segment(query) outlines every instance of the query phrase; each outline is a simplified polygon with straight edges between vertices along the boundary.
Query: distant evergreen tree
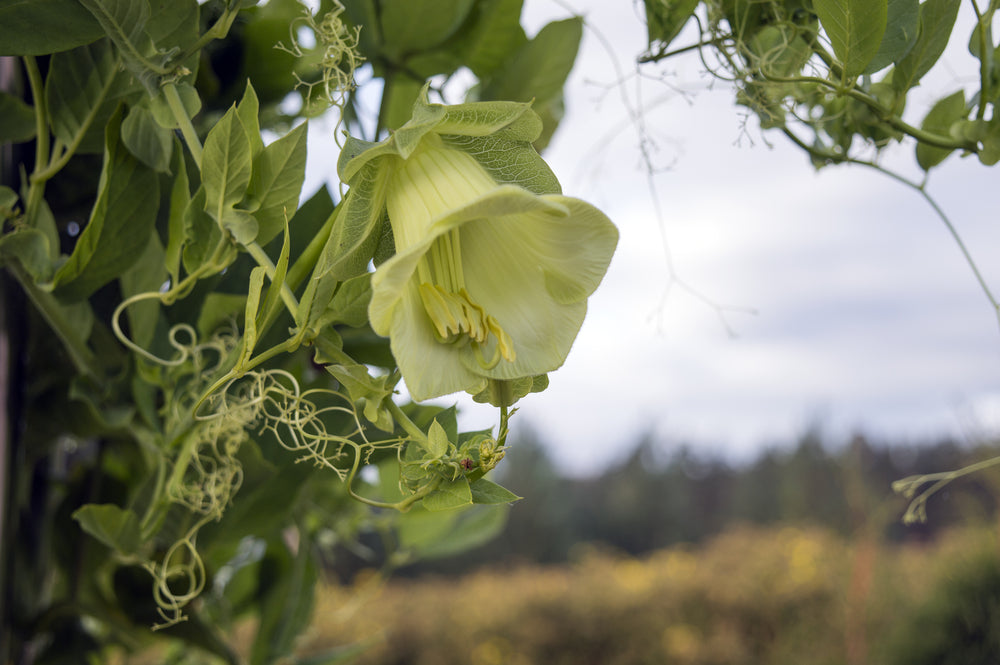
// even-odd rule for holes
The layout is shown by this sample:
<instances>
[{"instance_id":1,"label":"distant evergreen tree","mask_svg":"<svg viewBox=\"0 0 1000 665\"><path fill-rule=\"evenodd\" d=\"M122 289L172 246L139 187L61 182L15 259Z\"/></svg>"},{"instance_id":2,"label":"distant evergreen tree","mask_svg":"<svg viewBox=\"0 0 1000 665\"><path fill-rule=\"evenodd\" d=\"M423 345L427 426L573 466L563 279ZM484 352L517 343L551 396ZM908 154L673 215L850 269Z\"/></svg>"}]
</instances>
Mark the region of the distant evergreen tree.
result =
<instances>
[{"instance_id":1,"label":"distant evergreen tree","mask_svg":"<svg viewBox=\"0 0 1000 665\"><path fill-rule=\"evenodd\" d=\"M875 444L860 434L836 446L824 440L819 427L809 427L791 447L769 447L747 465L734 466L717 456L703 454L689 446L675 447L668 455L663 441L645 435L622 462L593 477L575 478L562 474L535 433L522 430L512 444L498 480L528 500L512 505L507 526L500 538L458 558L420 564L413 572L431 571L453 572L489 562L519 560L541 563L565 562L579 544L595 544L638 555L681 542L700 543L735 523L770 524L788 522L826 526L846 535L885 538L890 540L927 539L949 526L974 520L995 518L998 473L982 472L956 481L930 499L927 524L903 525L901 519L907 500L893 494L891 483L906 476L950 470L995 454L991 449L969 449L947 439L921 445L911 443Z\"/></svg>"}]
</instances>

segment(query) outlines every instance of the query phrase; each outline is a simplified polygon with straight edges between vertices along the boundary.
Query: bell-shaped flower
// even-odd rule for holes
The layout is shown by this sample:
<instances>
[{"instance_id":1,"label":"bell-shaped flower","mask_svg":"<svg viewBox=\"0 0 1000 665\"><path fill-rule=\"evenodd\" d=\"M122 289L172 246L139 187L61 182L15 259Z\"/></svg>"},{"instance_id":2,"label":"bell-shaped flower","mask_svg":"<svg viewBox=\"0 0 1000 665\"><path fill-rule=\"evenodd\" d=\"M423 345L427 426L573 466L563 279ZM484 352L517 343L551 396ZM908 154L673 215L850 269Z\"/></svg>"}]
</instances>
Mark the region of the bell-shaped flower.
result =
<instances>
[{"instance_id":1,"label":"bell-shaped flower","mask_svg":"<svg viewBox=\"0 0 1000 665\"><path fill-rule=\"evenodd\" d=\"M396 254L379 265L373 276L369 318L374 332L387 337L412 398L422 400L463 390L480 392L490 380L509 381L543 374L562 366L585 317L587 299L602 280L617 244L618 231L605 215L585 202L558 194L558 183L530 145L541 124L526 104L478 103L447 107L428 104L422 98L415 107L414 119L381 144L348 143L341 165L342 176L354 176L348 198L357 190L375 198L353 204L370 216L387 214Z\"/></svg>"}]
</instances>

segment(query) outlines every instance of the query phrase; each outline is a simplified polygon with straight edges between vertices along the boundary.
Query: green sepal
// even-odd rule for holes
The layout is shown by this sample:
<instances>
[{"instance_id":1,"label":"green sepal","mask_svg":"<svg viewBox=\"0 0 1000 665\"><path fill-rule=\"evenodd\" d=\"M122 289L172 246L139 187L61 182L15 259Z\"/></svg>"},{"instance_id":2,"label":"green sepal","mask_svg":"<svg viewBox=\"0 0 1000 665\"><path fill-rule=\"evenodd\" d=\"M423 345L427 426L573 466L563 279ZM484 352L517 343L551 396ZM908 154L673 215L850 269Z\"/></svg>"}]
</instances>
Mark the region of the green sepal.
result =
<instances>
[{"instance_id":1,"label":"green sepal","mask_svg":"<svg viewBox=\"0 0 1000 665\"><path fill-rule=\"evenodd\" d=\"M389 174L387 169L379 168L379 163L366 163L350 184L351 188L335 213L336 217L332 231L324 248L315 274L316 278L330 277L342 281L358 275L365 271L379 241L379 235L374 232L381 227L385 213L385 197Z\"/></svg>"},{"instance_id":2,"label":"green sepal","mask_svg":"<svg viewBox=\"0 0 1000 665\"><path fill-rule=\"evenodd\" d=\"M424 138L432 132L441 136L452 147L469 152L500 183L517 184L536 194L560 193L559 183L552 172L530 144L542 130L542 122L527 103L505 102L480 102L450 106L428 103L426 85L413 107L412 118L383 142L373 143L349 137L338 160L338 173L350 187L322 257L317 275L333 274L340 281L362 274L383 238L384 218L385 189L389 174L380 158L395 157L404 159L410 156Z\"/></svg>"},{"instance_id":3,"label":"green sepal","mask_svg":"<svg viewBox=\"0 0 1000 665\"><path fill-rule=\"evenodd\" d=\"M426 134L433 132L451 137L484 137L488 136L529 143L535 140L542 131L541 119L530 109L530 104L504 101L468 103L448 106L430 103L427 98L428 87L426 85L414 104L411 119L384 141L375 143L349 138L338 161L338 172L342 180L349 183L367 163L377 158L391 155L407 159L417 147Z\"/></svg>"},{"instance_id":4,"label":"green sepal","mask_svg":"<svg viewBox=\"0 0 1000 665\"><path fill-rule=\"evenodd\" d=\"M473 394L473 400L478 403L488 403L499 408L511 406L527 394L541 392L547 388L549 382L547 374L542 374L536 376L526 377L510 380L503 380L491 379L486 381L486 386L477 392Z\"/></svg>"}]
</instances>

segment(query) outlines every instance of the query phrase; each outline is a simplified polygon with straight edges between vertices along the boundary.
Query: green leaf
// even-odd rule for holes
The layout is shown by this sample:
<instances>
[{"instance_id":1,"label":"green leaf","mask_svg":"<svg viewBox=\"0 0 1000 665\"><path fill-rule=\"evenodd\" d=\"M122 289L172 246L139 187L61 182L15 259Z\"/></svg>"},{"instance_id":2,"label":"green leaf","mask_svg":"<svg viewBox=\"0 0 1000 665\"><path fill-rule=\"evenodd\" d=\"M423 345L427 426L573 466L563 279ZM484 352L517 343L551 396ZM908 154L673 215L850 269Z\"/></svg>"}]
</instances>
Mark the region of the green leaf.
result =
<instances>
[{"instance_id":1,"label":"green leaf","mask_svg":"<svg viewBox=\"0 0 1000 665\"><path fill-rule=\"evenodd\" d=\"M982 149L978 154L979 159L982 164L989 166L993 166L1000 161L1000 122L992 121L983 126L980 124L981 133Z\"/></svg>"},{"instance_id":2,"label":"green leaf","mask_svg":"<svg viewBox=\"0 0 1000 665\"><path fill-rule=\"evenodd\" d=\"M921 126L923 130L949 137L951 127L956 123L966 118L968 113L963 91L959 90L952 94L937 101L925 118ZM918 143L916 147L916 156L919 166L926 171L942 162L953 150L928 145L924 143Z\"/></svg>"},{"instance_id":3,"label":"green leaf","mask_svg":"<svg viewBox=\"0 0 1000 665\"><path fill-rule=\"evenodd\" d=\"M204 186L200 186L185 208L183 216L184 240L183 244L182 259L184 270L189 274L194 272L209 260L222 240L222 234L220 226L214 222L205 211L205 191Z\"/></svg>"},{"instance_id":4,"label":"green leaf","mask_svg":"<svg viewBox=\"0 0 1000 665\"><path fill-rule=\"evenodd\" d=\"M371 273L366 273L350 279L340 285L330 302L327 314L323 320L326 325L340 323L355 327L364 326L368 320L368 305L371 299Z\"/></svg>"},{"instance_id":5,"label":"green leaf","mask_svg":"<svg viewBox=\"0 0 1000 665\"><path fill-rule=\"evenodd\" d=\"M473 0L381 0L380 9L382 48L386 56L391 60L402 61L407 54L416 53L429 50L445 41L454 34L464 22L473 5Z\"/></svg>"},{"instance_id":6,"label":"green leaf","mask_svg":"<svg viewBox=\"0 0 1000 665\"><path fill-rule=\"evenodd\" d=\"M32 228L26 228L0 236L0 265L6 265L16 261L31 277L36 284L41 284L47 282L51 279L53 268L50 256L49 240L43 232Z\"/></svg>"},{"instance_id":7,"label":"green leaf","mask_svg":"<svg viewBox=\"0 0 1000 665\"><path fill-rule=\"evenodd\" d=\"M9 143L19 143L31 140L35 135L36 126L34 109L19 98L5 92L0 91L0 144Z\"/></svg>"},{"instance_id":8,"label":"green leaf","mask_svg":"<svg viewBox=\"0 0 1000 665\"><path fill-rule=\"evenodd\" d=\"M362 410L366 419L384 431L392 431L393 423L391 416L382 405L393 393L393 384L389 375L372 377L366 366L355 362L342 351L342 342L334 329L327 327L314 341L316 352L313 358L347 390L352 402L363 404Z\"/></svg>"},{"instance_id":9,"label":"green leaf","mask_svg":"<svg viewBox=\"0 0 1000 665\"><path fill-rule=\"evenodd\" d=\"M251 154L254 160L264 149L264 144L260 133L259 116L259 100L248 78L243 97L236 107L237 112L251 146Z\"/></svg>"},{"instance_id":10,"label":"green leaf","mask_svg":"<svg viewBox=\"0 0 1000 665\"><path fill-rule=\"evenodd\" d=\"M480 0L474 5L470 14L470 20L456 36L456 43L453 49L458 55L459 60L481 79L486 78L502 65L527 39L520 24L520 17L524 0Z\"/></svg>"},{"instance_id":11,"label":"green leaf","mask_svg":"<svg viewBox=\"0 0 1000 665\"><path fill-rule=\"evenodd\" d=\"M242 349L238 366L243 366L250 358L257 342L258 332L257 323L263 285L266 275L265 267L257 266L251 270L248 286L248 292L245 304L244 321L244 328L242 340Z\"/></svg>"},{"instance_id":12,"label":"green leaf","mask_svg":"<svg viewBox=\"0 0 1000 665\"><path fill-rule=\"evenodd\" d=\"M150 234L144 250L132 267L122 273L120 280L122 288L122 296L127 297L141 293L158 291L167 278L167 272L164 266L164 250L156 232ZM129 323L130 339L143 348L148 348L152 341L160 311L160 301L156 299L148 299L130 305L126 311Z\"/></svg>"},{"instance_id":13,"label":"green leaf","mask_svg":"<svg viewBox=\"0 0 1000 665\"><path fill-rule=\"evenodd\" d=\"M799 29L786 23L773 26L765 26L755 34L750 41L750 50L760 58L760 71L767 77L793 77L799 74L803 66L813 54L809 41L798 36Z\"/></svg>"},{"instance_id":14,"label":"green leaf","mask_svg":"<svg viewBox=\"0 0 1000 665\"><path fill-rule=\"evenodd\" d=\"M67 146L78 145L77 152L86 153L101 152L103 145L104 128L117 104L117 99L129 89L126 77L119 74L118 61L108 40L102 39L91 44L54 55L50 62L50 68L45 87L46 100L50 113L50 123L54 134Z\"/></svg>"},{"instance_id":15,"label":"green leaf","mask_svg":"<svg viewBox=\"0 0 1000 665\"><path fill-rule=\"evenodd\" d=\"M265 4L240 13L240 21L245 22L242 32L242 69L239 75L253 82L256 96L265 104L276 103L294 89L296 82L293 72L297 69L298 59L289 52L275 48L276 43L288 43L290 26L301 20L303 7L297 0L271 0Z\"/></svg>"},{"instance_id":16,"label":"green leaf","mask_svg":"<svg viewBox=\"0 0 1000 665\"><path fill-rule=\"evenodd\" d=\"M135 159L121 144L121 109L111 117L106 130L104 160L97 198L88 223L79 237L72 254L56 273L54 281L56 295L67 300L83 299L133 265L143 251L154 228L159 200L159 180L156 173Z\"/></svg>"},{"instance_id":17,"label":"green leaf","mask_svg":"<svg viewBox=\"0 0 1000 665\"><path fill-rule=\"evenodd\" d=\"M920 21L919 35L916 42L905 57L898 62L892 73L891 82L894 90L904 93L917 85L922 77L931 69L941 56L950 38L957 16L961 0L925 0L920 7Z\"/></svg>"},{"instance_id":18,"label":"green leaf","mask_svg":"<svg viewBox=\"0 0 1000 665\"><path fill-rule=\"evenodd\" d=\"M814 9L830 40L833 50L839 61L843 64L845 76L852 78L861 74L872 60L878 51L887 27L888 9L888 0L815 0Z\"/></svg>"},{"instance_id":19,"label":"green leaf","mask_svg":"<svg viewBox=\"0 0 1000 665\"><path fill-rule=\"evenodd\" d=\"M153 50L152 41L144 29L150 17L150 9L148 0L78 0L97 20L110 40L115 43L129 68L145 85L148 90L155 90L154 73L147 70L141 60L145 56L150 55Z\"/></svg>"},{"instance_id":20,"label":"green leaf","mask_svg":"<svg viewBox=\"0 0 1000 665\"><path fill-rule=\"evenodd\" d=\"M11 216L19 198L16 192L9 187L0 184L0 216L5 216Z\"/></svg>"},{"instance_id":21,"label":"green leaf","mask_svg":"<svg viewBox=\"0 0 1000 665\"><path fill-rule=\"evenodd\" d=\"M469 482L464 476L452 481L445 481L422 500L422 504L425 509L431 512L450 510L472 504L472 496Z\"/></svg>"},{"instance_id":22,"label":"green leaf","mask_svg":"<svg viewBox=\"0 0 1000 665\"><path fill-rule=\"evenodd\" d=\"M122 139L124 144L135 156L152 169L164 173L168 172L173 146L173 135L170 131L160 127L153 117L150 111L141 106L133 106L126 117L122 124Z\"/></svg>"},{"instance_id":23,"label":"green leaf","mask_svg":"<svg viewBox=\"0 0 1000 665\"><path fill-rule=\"evenodd\" d=\"M202 174L205 193L205 210L220 226L227 222L234 225L246 221L227 215L234 205L242 200L251 179L251 146L234 105L212 129L205 140L202 161ZM252 236L249 240L240 239L244 242L253 241Z\"/></svg>"},{"instance_id":24,"label":"green leaf","mask_svg":"<svg viewBox=\"0 0 1000 665\"><path fill-rule=\"evenodd\" d=\"M238 244L247 245L254 242L258 234L259 227L256 219L251 213L241 210L231 208L223 209L222 215L221 226Z\"/></svg>"},{"instance_id":25,"label":"green leaf","mask_svg":"<svg viewBox=\"0 0 1000 665\"><path fill-rule=\"evenodd\" d=\"M308 128L306 123L302 123L283 137L267 146L253 159L252 174L246 194L245 208L252 211L259 225L256 241L263 246L280 233L286 222L292 218L297 208L305 174ZM261 140L257 132L257 141Z\"/></svg>"},{"instance_id":26,"label":"green leaf","mask_svg":"<svg viewBox=\"0 0 1000 665\"><path fill-rule=\"evenodd\" d=\"M646 17L648 46L652 47L656 45L659 50L664 51L673 41L693 14L699 4L699 0L678 0L674 1L660 0L644 0Z\"/></svg>"},{"instance_id":27,"label":"green leaf","mask_svg":"<svg viewBox=\"0 0 1000 665\"><path fill-rule=\"evenodd\" d=\"M150 9L148 0L78 0L96 18L108 36L117 43L126 41L134 45L143 36L143 30L150 15Z\"/></svg>"},{"instance_id":28,"label":"green leaf","mask_svg":"<svg viewBox=\"0 0 1000 665\"><path fill-rule=\"evenodd\" d=\"M509 504L522 498L512 492L496 483L484 478L480 478L471 482L470 486L473 502L477 504L497 505L498 504Z\"/></svg>"},{"instance_id":29,"label":"green leaf","mask_svg":"<svg viewBox=\"0 0 1000 665\"><path fill-rule=\"evenodd\" d=\"M106 394L106 386L98 382L94 377L84 376L74 376L70 383L69 397L73 400L84 403L93 421L87 425L90 432L112 434L121 433L131 425L136 414L136 408L131 402L123 403L113 400Z\"/></svg>"},{"instance_id":30,"label":"green leaf","mask_svg":"<svg viewBox=\"0 0 1000 665\"><path fill-rule=\"evenodd\" d=\"M132 511L123 509L113 504L87 504L75 511L72 516L80 525L83 530L107 546L127 555L136 553L141 545L141 536L138 517Z\"/></svg>"},{"instance_id":31,"label":"green leaf","mask_svg":"<svg viewBox=\"0 0 1000 665\"><path fill-rule=\"evenodd\" d=\"M146 31L159 50L170 51L171 49L186 50L196 42L199 37L199 4L197 0L153 0L149 18L145 25ZM200 56L196 53L185 63L192 71L192 78Z\"/></svg>"},{"instance_id":32,"label":"green leaf","mask_svg":"<svg viewBox=\"0 0 1000 665\"><path fill-rule=\"evenodd\" d=\"M75 0L6 0L0 3L0 55L44 55L68 50L98 40L103 34L100 24Z\"/></svg>"},{"instance_id":33,"label":"green leaf","mask_svg":"<svg viewBox=\"0 0 1000 665\"><path fill-rule=\"evenodd\" d=\"M231 322L237 319L245 309L247 294L238 294L211 292L206 297L199 313L195 327L200 337L205 338L209 337L220 328L231 326Z\"/></svg>"},{"instance_id":34,"label":"green leaf","mask_svg":"<svg viewBox=\"0 0 1000 665\"><path fill-rule=\"evenodd\" d=\"M916 42L919 30L919 0L889 0L886 31L878 51L863 73L870 74L879 71L889 65L897 62L906 55Z\"/></svg>"},{"instance_id":35,"label":"green leaf","mask_svg":"<svg viewBox=\"0 0 1000 665\"><path fill-rule=\"evenodd\" d=\"M582 35L582 18L576 17L547 24L534 38L519 48L501 69L496 71L485 84L481 92L481 100L506 100L526 102L533 99L540 104L557 97L561 92L575 61Z\"/></svg>"},{"instance_id":36,"label":"green leaf","mask_svg":"<svg viewBox=\"0 0 1000 665\"><path fill-rule=\"evenodd\" d=\"M250 665L262 665L279 662L294 649L296 637L308 626L313 607L318 574L308 531L299 529L300 540L296 555L292 558L279 540L268 541L268 557L277 559L261 573L260 619L256 638L250 651Z\"/></svg>"},{"instance_id":37,"label":"green leaf","mask_svg":"<svg viewBox=\"0 0 1000 665\"><path fill-rule=\"evenodd\" d=\"M474 509L442 512L429 512L418 506L398 518L398 535L401 548L412 552L417 558L428 559L451 556L481 545L493 539L502 532L509 511L506 507L494 506L481 506Z\"/></svg>"}]
</instances>

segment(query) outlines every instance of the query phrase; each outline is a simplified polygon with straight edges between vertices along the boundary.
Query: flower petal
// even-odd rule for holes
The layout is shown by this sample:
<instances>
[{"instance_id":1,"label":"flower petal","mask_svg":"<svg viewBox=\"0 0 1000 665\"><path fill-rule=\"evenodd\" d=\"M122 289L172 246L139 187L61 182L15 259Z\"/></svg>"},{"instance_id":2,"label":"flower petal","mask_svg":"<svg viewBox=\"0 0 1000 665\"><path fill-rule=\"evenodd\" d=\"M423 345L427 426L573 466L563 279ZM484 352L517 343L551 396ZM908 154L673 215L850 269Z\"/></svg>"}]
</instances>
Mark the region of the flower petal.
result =
<instances>
[{"instance_id":1,"label":"flower petal","mask_svg":"<svg viewBox=\"0 0 1000 665\"><path fill-rule=\"evenodd\" d=\"M439 343L434 335L433 326L425 312L417 290L417 285L412 281L407 285L405 297L400 298L392 313L393 321L389 328L390 346L412 398L421 401L469 389L483 389L486 380L478 373L471 371L462 361L463 352L468 352L468 348L457 349L453 346Z\"/></svg>"}]
</instances>

